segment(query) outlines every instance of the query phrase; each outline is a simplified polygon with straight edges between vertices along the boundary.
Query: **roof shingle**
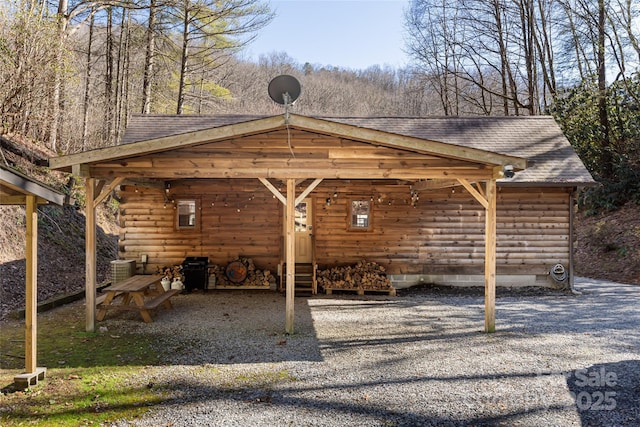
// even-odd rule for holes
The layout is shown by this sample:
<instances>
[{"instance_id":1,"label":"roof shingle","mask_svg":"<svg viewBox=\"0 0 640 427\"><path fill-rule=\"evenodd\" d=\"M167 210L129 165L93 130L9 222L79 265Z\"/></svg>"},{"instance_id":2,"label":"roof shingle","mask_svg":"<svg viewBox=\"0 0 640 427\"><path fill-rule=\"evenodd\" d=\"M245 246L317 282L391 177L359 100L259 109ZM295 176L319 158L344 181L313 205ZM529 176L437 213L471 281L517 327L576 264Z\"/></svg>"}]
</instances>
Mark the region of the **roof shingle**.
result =
<instances>
[{"instance_id":1,"label":"roof shingle","mask_svg":"<svg viewBox=\"0 0 640 427\"><path fill-rule=\"evenodd\" d=\"M435 117L413 118L391 117L316 117L316 118L364 128L484 150L506 155L526 158L528 162L527 169L517 173L514 178L501 180L501 184L521 184L534 183L542 185L591 185L595 182L553 118L549 116L489 117ZM121 143L125 144L219 127L263 118L267 116L238 115L203 116L189 115L135 115L131 119Z\"/></svg>"}]
</instances>

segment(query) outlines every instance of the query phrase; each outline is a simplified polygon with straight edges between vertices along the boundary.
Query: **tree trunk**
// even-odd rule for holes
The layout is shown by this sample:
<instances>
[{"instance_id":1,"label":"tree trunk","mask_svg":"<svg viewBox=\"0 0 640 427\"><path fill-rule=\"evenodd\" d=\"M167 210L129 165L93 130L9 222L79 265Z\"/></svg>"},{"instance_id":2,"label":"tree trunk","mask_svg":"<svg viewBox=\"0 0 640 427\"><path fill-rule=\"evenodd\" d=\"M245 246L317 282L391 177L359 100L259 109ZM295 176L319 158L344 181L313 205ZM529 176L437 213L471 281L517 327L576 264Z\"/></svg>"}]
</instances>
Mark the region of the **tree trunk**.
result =
<instances>
[{"instance_id":1,"label":"tree trunk","mask_svg":"<svg viewBox=\"0 0 640 427\"><path fill-rule=\"evenodd\" d=\"M555 74L554 57L550 32L547 15L551 11L546 8L546 4L542 0L538 0L539 25L538 30L533 32L538 58L543 79L543 96L542 94L543 107L545 111L548 109L548 94L553 98L556 94L557 90Z\"/></svg>"},{"instance_id":2,"label":"tree trunk","mask_svg":"<svg viewBox=\"0 0 640 427\"><path fill-rule=\"evenodd\" d=\"M535 25L534 18L532 0L522 0L520 4L521 22L522 28L523 44L527 77L527 103L526 107L530 116L536 114L536 100L537 76L535 62L536 61L535 54L533 31Z\"/></svg>"},{"instance_id":3,"label":"tree trunk","mask_svg":"<svg viewBox=\"0 0 640 427\"><path fill-rule=\"evenodd\" d=\"M82 149L84 152L88 147L88 123L89 113L90 91L92 68L92 51L94 28L94 12L92 9L89 27L88 42L86 60L85 85L83 107L83 116L82 139Z\"/></svg>"},{"instance_id":4,"label":"tree trunk","mask_svg":"<svg viewBox=\"0 0 640 427\"><path fill-rule=\"evenodd\" d=\"M120 141L121 132L125 130L128 125L128 112L130 111L131 75L131 18L131 14L128 10L127 36L126 41L125 57L124 80L122 87L123 92L122 95L122 107L123 113L121 118L121 122L118 135L118 141Z\"/></svg>"},{"instance_id":5,"label":"tree trunk","mask_svg":"<svg viewBox=\"0 0 640 427\"><path fill-rule=\"evenodd\" d=\"M154 77L155 57L155 49L156 13L156 0L150 0L149 13L149 18L147 32L147 41L143 82L143 93L142 114L148 114L151 112L152 98L152 86Z\"/></svg>"},{"instance_id":6,"label":"tree trunk","mask_svg":"<svg viewBox=\"0 0 640 427\"><path fill-rule=\"evenodd\" d=\"M110 6L107 10L106 46L105 65L105 109L104 132L104 139L107 145L112 145L113 113L114 109L112 104L113 92L113 70L114 66L113 62L113 34L112 30L113 24L113 16L112 9Z\"/></svg>"},{"instance_id":7,"label":"tree trunk","mask_svg":"<svg viewBox=\"0 0 640 427\"><path fill-rule=\"evenodd\" d=\"M504 32L502 22L502 8L500 3L498 0L494 0L493 5L494 8L495 22L498 35L498 41L501 65L501 88L502 92L503 114L507 117L509 114L509 83L508 83L510 74L509 65L504 36Z\"/></svg>"},{"instance_id":8,"label":"tree trunk","mask_svg":"<svg viewBox=\"0 0 640 427\"><path fill-rule=\"evenodd\" d=\"M124 81L124 73L126 58L125 60L128 27L127 25L126 18L128 11L123 8L121 19L117 50L116 68L115 89L113 136L114 142L117 142L119 134L122 109L122 100Z\"/></svg>"},{"instance_id":9,"label":"tree trunk","mask_svg":"<svg viewBox=\"0 0 640 427\"><path fill-rule=\"evenodd\" d=\"M49 135L49 148L56 153L61 114L61 106L60 104L62 88L62 77L59 70L55 70L54 84L51 102L51 123ZM58 9L58 43L56 46L58 59L58 63L62 62L63 51L64 47L66 30L68 19L67 15L68 5L68 0L59 0Z\"/></svg>"},{"instance_id":10,"label":"tree trunk","mask_svg":"<svg viewBox=\"0 0 640 427\"><path fill-rule=\"evenodd\" d=\"M186 76L188 67L189 47L189 1L185 0L184 13L183 39L181 57L181 62L178 93L177 108L177 114L183 114L185 96Z\"/></svg>"},{"instance_id":11,"label":"tree trunk","mask_svg":"<svg viewBox=\"0 0 640 427\"><path fill-rule=\"evenodd\" d=\"M603 162L603 169L607 175L613 174L612 167L612 160L610 148L609 127L609 122L607 108L607 93L606 78L605 55L605 39L606 35L605 31L606 13L604 0L598 0L598 48L597 55L598 77L598 104L599 120L602 134Z\"/></svg>"},{"instance_id":12,"label":"tree trunk","mask_svg":"<svg viewBox=\"0 0 640 427\"><path fill-rule=\"evenodd\" d=\"M123 35L119 53L121 66L120 67L118 83L119 83L115 136L116 141L120 141L120 138L126 126L126 121L128 109L129 78L130 72L130 58L131 36L131 13L129 9L126 9L123 14L123 25L121 29Z\"/></svg>"}]
</instances>

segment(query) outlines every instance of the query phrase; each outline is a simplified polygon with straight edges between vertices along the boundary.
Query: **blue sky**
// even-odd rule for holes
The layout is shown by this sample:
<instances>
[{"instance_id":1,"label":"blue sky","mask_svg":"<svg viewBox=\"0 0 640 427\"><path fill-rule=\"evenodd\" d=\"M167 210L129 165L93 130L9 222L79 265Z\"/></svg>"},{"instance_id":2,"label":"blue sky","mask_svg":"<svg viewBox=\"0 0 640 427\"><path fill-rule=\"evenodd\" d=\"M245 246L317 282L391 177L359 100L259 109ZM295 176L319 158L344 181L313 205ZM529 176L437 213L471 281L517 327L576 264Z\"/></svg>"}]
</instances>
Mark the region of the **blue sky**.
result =
<instances>
[{"instance_id":1,"label":"blue sky","mask_svg":"<svg viewBox=\"0 0 640 427\"><path fill-rule=\"evenodd\" d=\"M289 0L268 2L277 15L268 27L260 31L257 39L245 50L243 57L256 60L260 55L275 52L285 52L299 64L308 63L325 66L330 65L353 69L364 69L373 65L402 67L409 61L404 53L403 10L409 5L407 0Z\"/></svg>"}]
</instances>

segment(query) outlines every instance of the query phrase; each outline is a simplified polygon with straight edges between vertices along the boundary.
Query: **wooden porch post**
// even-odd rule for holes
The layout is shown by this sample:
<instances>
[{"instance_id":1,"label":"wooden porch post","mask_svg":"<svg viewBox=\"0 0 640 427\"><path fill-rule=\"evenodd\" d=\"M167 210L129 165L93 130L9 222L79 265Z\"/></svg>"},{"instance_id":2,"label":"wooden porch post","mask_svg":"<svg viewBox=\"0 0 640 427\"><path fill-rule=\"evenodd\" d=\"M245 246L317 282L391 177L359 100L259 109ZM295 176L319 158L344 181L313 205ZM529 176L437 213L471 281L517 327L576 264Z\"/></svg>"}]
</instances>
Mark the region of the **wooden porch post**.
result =
<instances>
[{"instance_id":1,"label":"wooden porch post","mask_svg":"<svg viewBox=\"0 0 640 427\"><path fill-rule=\"evenodd\" d=\"M490 333L495 332L495 301L496 279L496 233L497 205L496 180L493 179L486 182L486 191L487 205L485 211L485 332Z\"/></svg>"},{"instance_id":2,"label":"wooden porch post","mask_svg":"<svg viewBox=\"0 0 640 427\"><path fill-rule=\"evenodd\" d=\"M35 373L37 369L37 239L37 205L36 196L32 195L26 195L26 276L25 326L25 369L26 373Z\"/></svg>"},{"instance_id":3,"label":"wooden porch post","mask_svg":"<svg viewBox=\"0 0 640 427\"><path fill-rule=\"evenodd\" d=\"M85 267L86 280L85 285L86 315L86 332L95 332L96 302L96 272L97 268L96 263L96 223L95 200L96 181L95 178L86 178L85 182L86 198L86 206L85 210L86 220L86 229L85 242L86 246L85 255L86 262Z\"/></svg>"},{"instance_id":4,"label":"wooden porch post","mask_svg":"<svg viewBox=\"0 0 640 427\"><path fill-rule=\"evenodd\" d=\"M285 317L285 332L292 335L294 331L294 312L295 290L295 199L295 179L287 179L287 192L286 215L286 300Z\"/></svg>"}]
</instances>

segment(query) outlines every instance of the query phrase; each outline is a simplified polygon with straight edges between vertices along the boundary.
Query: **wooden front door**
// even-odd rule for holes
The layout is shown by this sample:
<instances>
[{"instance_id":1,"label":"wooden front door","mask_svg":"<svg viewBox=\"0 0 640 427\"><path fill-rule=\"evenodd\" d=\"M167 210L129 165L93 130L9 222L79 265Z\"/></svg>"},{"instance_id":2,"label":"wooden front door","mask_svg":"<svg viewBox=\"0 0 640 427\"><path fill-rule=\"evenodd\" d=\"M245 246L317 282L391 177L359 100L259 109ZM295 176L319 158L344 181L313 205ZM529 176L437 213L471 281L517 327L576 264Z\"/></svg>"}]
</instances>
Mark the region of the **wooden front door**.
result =
<instances>
[{"instance_id":1,"label":"wooden front door","mask_svg":"<svg viewBox=\"0 0 640 427\"><path fill-rule=\"evenodd\" d=\"M295 234L296 256L296 263L312 263L312 234L313 230L312 211L312 199L305 199L296 206L295 213Z\"/></svg>"},{"instance_id":2,"label":"wooden front door","mask_svg":"<svg viewBox=\"0 0 640 427\"><path fill-rule=\"evenodd\" d=\"M295 209L295 255L296 263L311 263L313 258L313 249L312 236L313 232L312 199L308 198L300 202Z\"/></svg>"}]
</instances>

